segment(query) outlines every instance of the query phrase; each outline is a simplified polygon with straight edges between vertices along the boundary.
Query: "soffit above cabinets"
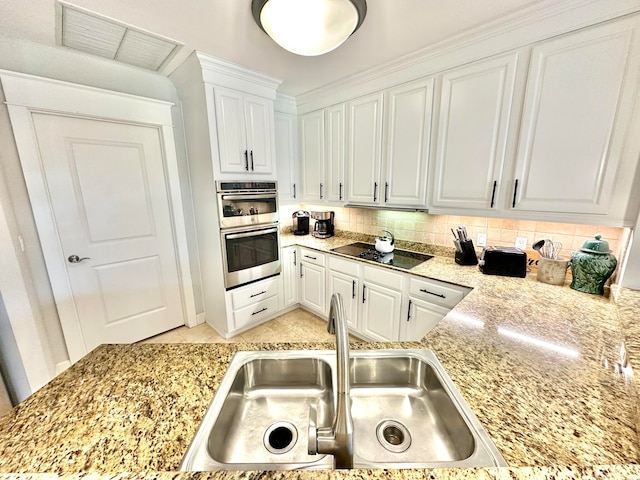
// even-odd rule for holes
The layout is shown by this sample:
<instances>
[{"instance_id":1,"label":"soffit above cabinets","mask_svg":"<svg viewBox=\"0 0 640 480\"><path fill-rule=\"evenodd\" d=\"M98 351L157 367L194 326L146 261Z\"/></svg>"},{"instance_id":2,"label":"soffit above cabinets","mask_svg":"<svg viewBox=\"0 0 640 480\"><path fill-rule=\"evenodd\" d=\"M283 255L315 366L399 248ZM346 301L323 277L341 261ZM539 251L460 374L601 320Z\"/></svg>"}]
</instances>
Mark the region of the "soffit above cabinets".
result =
<instances>
[{"instance_id":1,"label":"soffit above cabinets","mask_svg":"<svg viewBox=\"0 0 640 480\"><path fill-rule=\"evenodd\" d=\"M150 33L132 26L64 2L58 2L59 12L57 30L57 43L63 46L125 63L153 71L160 71L183 45L176 41Z\"/></svg>"}]
</instances>

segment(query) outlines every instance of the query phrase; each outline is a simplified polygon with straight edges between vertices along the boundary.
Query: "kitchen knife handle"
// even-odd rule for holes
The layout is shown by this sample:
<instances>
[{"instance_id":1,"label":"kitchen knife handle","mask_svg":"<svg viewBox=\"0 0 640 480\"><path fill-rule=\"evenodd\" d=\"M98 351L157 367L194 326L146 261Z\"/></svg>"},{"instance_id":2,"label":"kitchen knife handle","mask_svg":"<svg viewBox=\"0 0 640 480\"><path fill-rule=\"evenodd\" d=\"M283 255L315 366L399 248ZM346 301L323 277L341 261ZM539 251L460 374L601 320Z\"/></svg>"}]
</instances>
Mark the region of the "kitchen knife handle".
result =
<instances>
[{"instance_id":1,"label":"kitchen knife handle","mask_svg":"<svg viewBox=\"0 0 640 480\"><path fill-rule=\"evenodd\" d=\"M384 202L386 203L388 200L388 189L389 185L388 182L385 182L385 187Z\"/></svg>"},{"instance_id":2,"label":"kitchen knife handle","mask_svg":"<svg viewBox=\"0 0 640 480\"><path fill-rule=\"evenodd\" d=\"M323 199L323 183L320 183L320 199Z\"/></svg>"},{"instance_id":3,"label":"kitchen knife handle","mask_svg":"<svg viewBox=\"0 0 640 480\"><path fill-rule=\"evenodd\" d=\"M246 150L244 151L245 161L245 170L248 171L249 169L248 152L248 150Z\"/></svg>"},{"instance_id":4,"label":"kitchen knife handle","mask_svg":"<svg viewBox=\"0 0 640 480\"><path fill-rule=\"evenodd\" d=\"M253 152L251 149L250 153L251 163L251 171L254 171L254 159Z\"/></svg>"},{"instance_id":5,"label":"kitchen knife handle","mask_svg":"<svg viewBox=\"0 0 640 480\"><path fill-rule=\"evenodd\" d=\"M407 322L409 322L411 318L411 312L412 300L409 300L408 312L407 317Z\"/></svg>"},{"instance_id":6,"label":"kitchen knife handle","mask_svg":"<svg viewBox=\"0 0 640 480\"><path fill-rule=\"evenodd\" d=\"M376 182L374 182L374 196L373 201L376 202L377 200L377 195L378 183Z\"/></svg>"},{"instance_id":7,"label":"kitchen knife handle","mask_svg":"<svg viewBox=\"0 0 640 480\"><path fill-rule=\"evenodd\" d=\"M339 200L342 201L343 197L342 191L343 187L343 183L339 183Z\"/></svg>"},{"instance_id":8,"label":"kitchen knife handle","mask_svg":"<svg viewBox=\"0 0 640 480\"><path fill-rule=\"evenodd\" d=\"M517 191L518 187L518 179L515 180L514 192L513 196L512 207L515 208L516 204Z\"/></svg>"},{"instance_id":9,"label":"kitchen knife handle","mask_svg":"<svg viewBox=\"0 0 640 480\"><path fill-rule=\"evenodd\" d=\"M495 197L497 185L497 181L494 181L493 184L492 194L490 208L493 208L495 204Z\"/></svg>"}]
</instances>

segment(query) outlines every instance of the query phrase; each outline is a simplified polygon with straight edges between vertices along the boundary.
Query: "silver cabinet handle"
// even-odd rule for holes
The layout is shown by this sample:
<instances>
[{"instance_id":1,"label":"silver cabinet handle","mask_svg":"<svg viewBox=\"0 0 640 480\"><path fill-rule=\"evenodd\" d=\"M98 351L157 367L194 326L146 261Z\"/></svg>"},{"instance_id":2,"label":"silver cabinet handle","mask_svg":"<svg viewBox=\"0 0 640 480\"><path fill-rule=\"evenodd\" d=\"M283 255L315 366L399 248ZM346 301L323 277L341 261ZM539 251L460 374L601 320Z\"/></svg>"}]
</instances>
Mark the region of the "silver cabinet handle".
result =
<instances>
[{"instance_id":1,"label":"silver cabinet handle","mask_svg":"<svg viewBox=\"0 0 640 480\"><path fill-rule=\"evenodd\" d=\"M293 187L293 197L295 200L296 196L296 185L294 182Z\"/></svg>"},{"instance_id":2,"label":"silver cabinet handle","mask_svg":"<svg viewBox=\"0 0 640 480\"><path fill-rule=\"evenodd\" d=\"M253 152L251 149L250 153L251 163L251 171L254 171L254 161Z\"/></svg>"},{"instance_id":3,"label":"silver cabinet handle","mask_svg":"<svg viewBox=\"0 0 640 480\"><path fill-rule=\"evenodd\" d=\"M320 199L323 199L323 183L320 183Z\"/></svg>"},{"instance_id":4,"label":"silver cabinet handle","mask_svg":"<svg viewBox=\"0 0 640 480\"><path fill-rule=\"evenodd\" d=\"M297 253L294 249L293 254L293 264L294 266L297 265Z\"/></svg>"},{"instance_id":5,"label":"silver cabinet handle","mask_svg":"<svg viewBox=\"0 0 640 480\"><path fill-rule=\"evenodd\" d=\"M267 293L267 291L261 291L261 292L254 294L250 295L250 298L253 298L263 294Z\"/></svg>"},{"instance_id":6,"label":"silver cabinet handle","mask_svg":"<svg viewBox=\"0 0 640 480\"><path fill-rule=\"evenodd\" d=\"M312 260L317 260L317 257L315 257L308 255L304 255L305 258L314 259Z\"/></svg>"},{"instance_id":7,"label":"silver cabinet handle","mask_svg":"<svg viewBox=\"0 0 640 480\"><path fill-rule=\"evenodd\" d=\"M388 199L388 195L389 183L387 182L385 182L385 189L384 198L384 202L387 203Z\"/></svg>"},{"instance_id":8,"label":"silver cabinet handle","mask_svg":"<svg viewBox=\"0 0 640 480\"><path fill-rule=\"evenodd\" d=\"M343 188L343 183L339 183L339 200L341 201L343 200L343 196L342 192Z\"/></svg>"},{"instance_id":9,"label":"silver cabinet handle","mask_svg":"<svg viewBox=\"0 0 640 480\"><path fill-rule=\"evenodd\" d=\"M303 264L301 261L300 266L300 278L304 277L303 276Z\"/></svg>"},{"instance_id":10,"label":"silver cabinet handle","mask_svg":"<svg viewBox=\"0 0 640 480\"><path fill-rule=\"evenodd\" d=\"M408 312L407 317L407 322L409 322L411 318L411 312L412 300L409 300Z\"/></svg>"},{"instance_id":11,"label":"silver cabinet handle","mask_svg":"<svg viewBox=\"0 0 640 480\"><path fill-rule=\"evenodd\" d=\"M269 309L266 307L264 308L262 308L262 309L252 313L251 316L256 315L265 311Z\"/></svg>"},{"instance_id":12,"label":"silver cabinet handle","mask_svg":"<svg viewBox=\"0 0 640 480\"><path fill-rule=\"evenodd\" d=\"M245 170L248 171L249 171L249 167L248 152L247 150L244 151L245 163Z\"/></svg>"},{"instance_id":13,"label":"silver cabinet handle","mask_svg":"<svg viewBox=\"0 0 640 480\"><path fill-rule=\"evenodd\" d=\"M68 262L71 263L79 263L85 260L89 260L91 258L89 257L85 257L81 258L77 255L72 255L68 257Z\"/></svg>"},{"instance_id":14,"label":"silver cabinet handle","mask_svg":"<svg viewBox=\"0 0 640 480\"><path fill-rule=\"evenodd\" d=\"M366 285L363 285L362 298L362 303L365 303L366 299Z\"/></svg>"},{"instance_id":15,"label":"silver cabinet handle","mask_svg":"<svg viewBox=\"0 0 640 480\"><path fill-rule=\"evenodd\" d=\"M352 280L352 298L355 298L356 296L356 281L354 280Z\"/></svg>"},{"instance_id":16,"label":"silver cabinet handle","mask_svg":"<svg viewBox=\"0 0 640 480\"><path fill-rule=\"evenodd\" d=\"M378 183L376 182L374 182L374 196L373 201L375 202L377 201L377 197Z\"/></svg>"}]
</instances>

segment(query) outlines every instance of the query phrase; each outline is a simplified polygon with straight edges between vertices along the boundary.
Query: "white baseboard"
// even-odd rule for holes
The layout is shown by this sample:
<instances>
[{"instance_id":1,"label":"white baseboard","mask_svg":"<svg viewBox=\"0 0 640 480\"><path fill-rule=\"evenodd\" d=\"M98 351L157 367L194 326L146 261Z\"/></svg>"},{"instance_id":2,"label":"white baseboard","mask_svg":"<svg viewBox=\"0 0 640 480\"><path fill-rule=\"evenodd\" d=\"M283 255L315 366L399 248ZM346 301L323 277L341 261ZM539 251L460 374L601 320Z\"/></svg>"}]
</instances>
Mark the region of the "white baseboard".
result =
<instances>
[{"instance_id":1,"label":"white baseboard","mask_svg":"<svg viewBox=\"0 0 640 480\"><path fill-rule=\"evenodd\" d=\"M202 313L196 314L196 324L198 325L206 322L206 315L203 311Z\"/></svg>"},{"instance_id":2,"label":"white baseboard","mask_svg":"<svg viewBox=\"0 0 640 480\"><path fill-rule=\"evenodd\" d=\"M70 361L67 360L56 364L55 369L55 374L56 376L60 374L70 367L71 365Z\"/></svg>"}]
</instances>

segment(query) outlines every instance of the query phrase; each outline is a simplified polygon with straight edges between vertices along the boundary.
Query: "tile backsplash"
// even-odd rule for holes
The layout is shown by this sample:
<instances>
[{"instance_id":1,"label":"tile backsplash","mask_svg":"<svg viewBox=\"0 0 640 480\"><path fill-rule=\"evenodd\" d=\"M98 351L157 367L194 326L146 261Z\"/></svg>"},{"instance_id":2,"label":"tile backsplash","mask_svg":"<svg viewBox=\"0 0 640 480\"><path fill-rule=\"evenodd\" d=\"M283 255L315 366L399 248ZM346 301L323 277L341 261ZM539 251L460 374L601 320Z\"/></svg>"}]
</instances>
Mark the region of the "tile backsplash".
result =
<instances>
[{"instance_id":1,"label":"tile backsplash","mask_svg":"<svg viewBox=\"0 0 640 480\"><path fill-rule=\"evenodd\" d=\"M513 246L517 237L525 237L527 241L527 252L537 259L537 254L530 247L536 240L547 239L562 243L561 257L570 257L572 251L580 248L585 241L600 233L618 259L622 258L630 233L630 229L602 226L557 223L493 218L444 215L433 215L422 212L414 212L374 209L319 206L306 204L281 206L281 226L286 227L291 226L291 214L298 209L324 211L331 210L335 212L336 229L372 235L379 235L383 229L391 231L398 239L435 245L453 247L451 230L461 225L466 225L470 238L477 244L477 235L484 232L487 236L487 245L504 246Z\"/></svg>"}]
</instances>

